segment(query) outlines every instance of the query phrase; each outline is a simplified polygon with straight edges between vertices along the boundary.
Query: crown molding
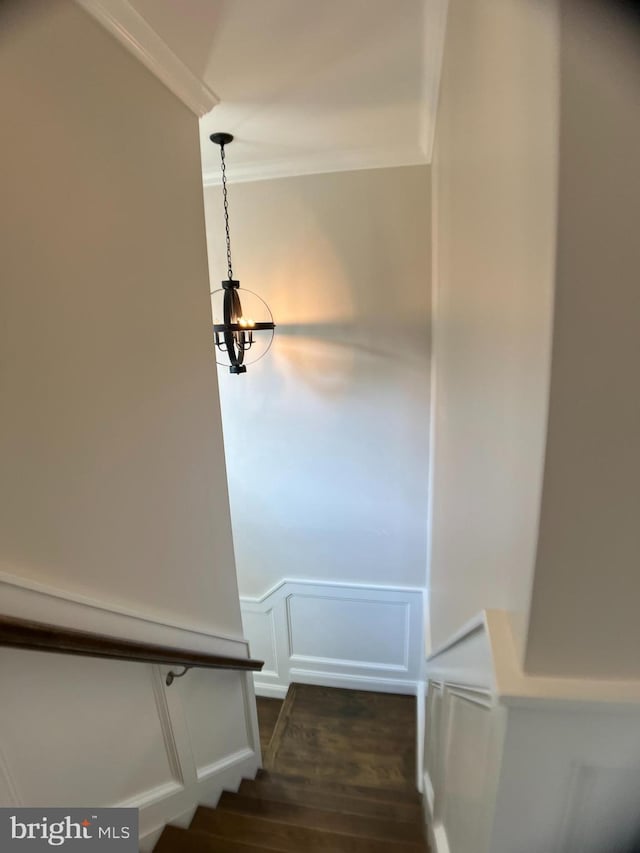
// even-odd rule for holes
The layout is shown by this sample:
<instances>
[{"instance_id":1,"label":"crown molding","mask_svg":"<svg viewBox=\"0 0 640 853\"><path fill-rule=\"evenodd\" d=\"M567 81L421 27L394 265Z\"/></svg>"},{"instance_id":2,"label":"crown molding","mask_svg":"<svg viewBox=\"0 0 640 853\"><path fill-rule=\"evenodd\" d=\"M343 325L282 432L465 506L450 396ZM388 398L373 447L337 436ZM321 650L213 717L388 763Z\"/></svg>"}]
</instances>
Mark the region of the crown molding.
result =
<instances>
[{"instance_id":1,"label":"crown molding","mask_svg":"<svg viewBox=\"0 0 640 853\"><path fill-rule=\"evenodd\" d=\"M237 183L336 172L420 165L425 165L429 163L418 145L376 147L354 150L333 150L286 158L237 164L227 163L227 176L230 181ZM222 182L219 169L205 171L203 175L203 183L205 187L218 186Z\"/></svg>"},{"instance_id":2,"label":"crown molding","mask_svg":"<svg viewBox=\"0 0 640 853\"><path fill-rule=\"evenodd\" d=\"M423 56L422 112L421 117L420 142L423 153L428 163L432 161L438 103L444 51L448 6L448 0L428 0L425 4L425 26Z\"/></svg>"},{"instance_id":3,"label":"crown molding","mask_svg":"<svg viewBox=\"0 0 640 853\"><path fill-rule=\"evenodd\" d=\"M81 7L96 20L131 53L143 64L199 118L209 112L219 101L217 95L189 68L127 0L75 0Z\"/></svg>"}]
</instances>

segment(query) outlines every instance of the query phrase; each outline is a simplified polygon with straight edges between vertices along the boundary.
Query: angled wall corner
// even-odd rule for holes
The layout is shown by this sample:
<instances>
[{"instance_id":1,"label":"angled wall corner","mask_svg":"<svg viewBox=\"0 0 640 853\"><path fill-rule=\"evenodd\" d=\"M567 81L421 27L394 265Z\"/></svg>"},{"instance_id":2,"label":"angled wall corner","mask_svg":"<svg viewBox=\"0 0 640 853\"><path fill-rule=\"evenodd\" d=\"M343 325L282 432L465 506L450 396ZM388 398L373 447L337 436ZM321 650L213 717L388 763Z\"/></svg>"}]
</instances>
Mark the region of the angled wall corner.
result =
<instances>
[{"instance_id":1,"label":"angled wall corner","mask_svg":"<svg viewBox=\"0 0 640 853\"><path fill-rule=\"evenodd\" d=\"M640 524L640 405L637 389L640 330L640 300L638 286L640 246L635 225L640 218L640 183L636 166L640 140L638 22L632 4L562 2L560 76L561 98L557 263L550 401L539 535L525 668L538 675L636 679L640 674L640 624L636 603L640 595Z\"/></svg>"},{"instance_id":2,"label":"angled wall corner","mask_svg":"<svg viewBox=\"0 0 640 853\"><path fill-rule=\"evenodd\" d=\"M157 32L127 0L75 0L75 2L96 20L102 26L197 116L201 117L210 111L220 101L217 96L166 43Z\"/></svg>"},{"instance_id":3,"label":"angled wall corner","mask_svg":"<svg viewBox=\"0 0 640 853\"><path fill-rule=\"evenodd\" d=\"M536 549L547 419L555 270L559 97L559 28L557 0L529 3L518 0L500 0L487 4L449 0L432 169L433 275L433 333L432 494L430 575L432 642L436 648L477 612L488 607L508 610L512 613L519 656L523 658Z\"/></svg>"}]
</instances>

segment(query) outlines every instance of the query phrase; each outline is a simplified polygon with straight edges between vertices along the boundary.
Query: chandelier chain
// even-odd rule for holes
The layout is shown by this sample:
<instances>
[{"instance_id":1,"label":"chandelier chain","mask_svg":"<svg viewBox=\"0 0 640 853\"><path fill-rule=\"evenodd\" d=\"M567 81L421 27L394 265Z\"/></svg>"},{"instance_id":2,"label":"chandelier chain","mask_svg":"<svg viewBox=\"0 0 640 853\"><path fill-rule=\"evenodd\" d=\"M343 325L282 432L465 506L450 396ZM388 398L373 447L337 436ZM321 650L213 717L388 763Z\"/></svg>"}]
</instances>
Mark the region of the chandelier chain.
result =
<instances>
[{"instance_id":1,"label":"chandelier chain","mask_svg":"<svg viewBox=\"0 0 640 853\"><path fill-rule=\"evenodd\" d=\"M227 193L226 174L225 147L223 143L220 147L221 153L221 166L225 224L228 273L228 279L232 281L233 277L231 252L230 235L228 202Z\"/></svg>"}]
</instances>

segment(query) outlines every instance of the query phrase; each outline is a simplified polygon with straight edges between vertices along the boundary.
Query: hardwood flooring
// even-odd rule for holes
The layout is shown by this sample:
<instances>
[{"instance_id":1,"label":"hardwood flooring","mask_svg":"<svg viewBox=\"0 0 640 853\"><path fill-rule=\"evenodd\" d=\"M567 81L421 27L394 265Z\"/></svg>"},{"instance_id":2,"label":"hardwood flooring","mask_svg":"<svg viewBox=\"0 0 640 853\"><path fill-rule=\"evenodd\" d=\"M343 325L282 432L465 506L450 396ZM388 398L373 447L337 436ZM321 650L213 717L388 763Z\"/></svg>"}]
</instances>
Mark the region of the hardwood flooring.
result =
<instances>
[{"instance_id":1,"label":"hardwood flooring","mask_svg":"<svg viewBox=\"0 0 640 853\"><path fill-rule=\"evenodd\" d=\"M312 782L317 781L341 783L369 788L393 788L403 791L415 789L415 698L410 696L337 689L307 685L293 684L267 751L263 755L265 769Z\"/></svg>"},{"instance_id":2,"label":"hardwood flooring","mask_svg":"<svg viewBox=\"0 0 640 853\"><path fill-rule=\"evenodd\" d=\"M154 853L258 853L264 851L303 853L428 853L420 797L415 788L415 698L409 697L293 684L283 705L279 700L258 699L258 715L264 767L254 779L243 779L237 792L224 791L215 809L199 806L188 829L166 826Z\"/></svg>"},{"instance_id":3,"label":"hardwood flooring","mask_svg":"<svg viewBox=\"0 0 640 853\"><path fill-rule=\"evenodd\" d=\"M263 757L267 749L275 728L278 717L283 705L283 700L263 697L256 697L261 748Z\"/></svg>"}]
</instances>

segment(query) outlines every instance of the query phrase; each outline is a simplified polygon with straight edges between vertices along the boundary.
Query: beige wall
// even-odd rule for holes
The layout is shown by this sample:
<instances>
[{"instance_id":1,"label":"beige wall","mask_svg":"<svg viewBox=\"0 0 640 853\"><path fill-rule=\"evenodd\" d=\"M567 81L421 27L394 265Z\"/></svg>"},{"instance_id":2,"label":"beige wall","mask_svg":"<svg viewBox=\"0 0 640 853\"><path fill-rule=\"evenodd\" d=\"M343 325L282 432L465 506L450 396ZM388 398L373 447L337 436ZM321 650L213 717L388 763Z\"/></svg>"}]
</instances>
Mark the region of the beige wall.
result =
<instances>
[{"instance_id":1,"label":"beige wall","mask_svg":"<svg viewBox=\"0 0 640 853\"><path fill-rule=\"evenodd\" d=\"M423 586L426 552L429 374L429 170L426 166L318 175L233 185L229 188L234 271L244 287L258 292L271 306L278 328L271 353L239 377L221 367L219 375L234 534L240 590L245 595L260 595L285 577L390 585ZM205 193L212 280L216 285L225 275L221 191L213 187Z\"/></svg>"},{"instance_id":2,"label":"beige wall","mask_svg":"<svg viewBox=\"0 0 640 853\"><path fill-rule=\"evenodd\" d=\"M535 551L546 419L553 284L557 150L557 23L554 3L499 0L490 3L450 0L433 170L434 200L434 343L435 383L432 534L430 581L432 645L436 647L475 613L487 607L507 609L512 614L517 644L523 650Z\"/></svg>"},{"instance_id":3,"label":"beige wall","mask_svg":"<svg viewBox=\"0 0 640 853\"><path fill-rule=\"evenodd\" d=\"M540 533L526 668L537 673L614 677L640 676L640 621L637 608L640 597L640 400L637 375L640 365L640 242L637 235L640 218L640 183L637 163L640 141L638 30L633 21L603 14L603 5L566 3L563 21L561 90L559 231L550 414Z\"/></svg>"},{"instance_id":4,"label":"beige wall","mask_svg":"<svg viewBox=\"0 0 640 853\"><path fill-rule=\"evenodd\" d=\"M236 635L241 632L230 527L215 369L211 345L207 266L196 118L71 1L48 0L42 3L3 4L0 31L0 83L2 110L0 237L2 276L0 295L0 571L156 618Z\"/></svg>"}]
</instances>

